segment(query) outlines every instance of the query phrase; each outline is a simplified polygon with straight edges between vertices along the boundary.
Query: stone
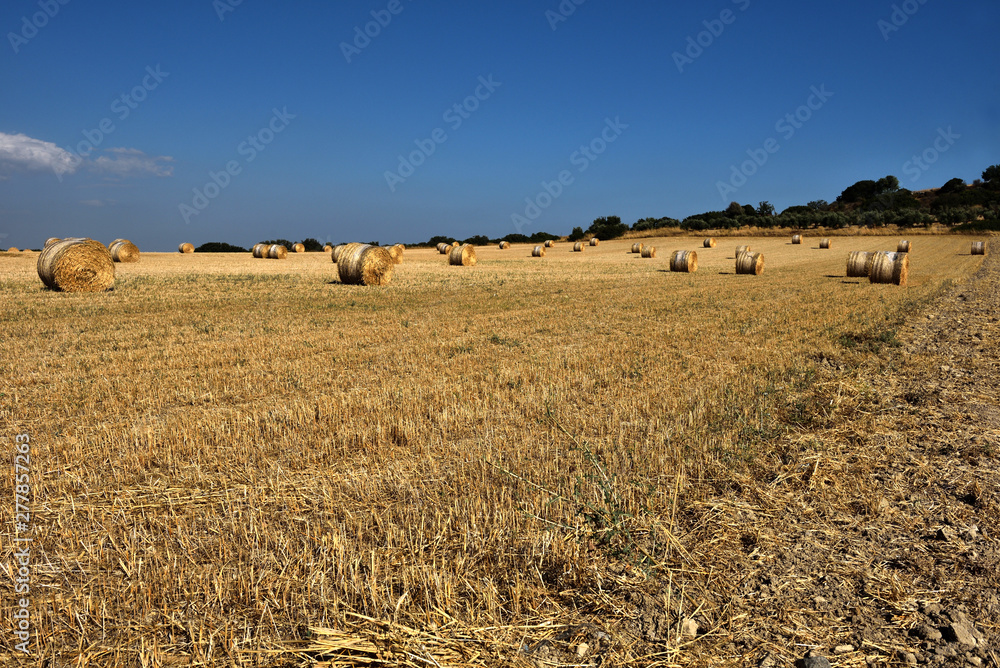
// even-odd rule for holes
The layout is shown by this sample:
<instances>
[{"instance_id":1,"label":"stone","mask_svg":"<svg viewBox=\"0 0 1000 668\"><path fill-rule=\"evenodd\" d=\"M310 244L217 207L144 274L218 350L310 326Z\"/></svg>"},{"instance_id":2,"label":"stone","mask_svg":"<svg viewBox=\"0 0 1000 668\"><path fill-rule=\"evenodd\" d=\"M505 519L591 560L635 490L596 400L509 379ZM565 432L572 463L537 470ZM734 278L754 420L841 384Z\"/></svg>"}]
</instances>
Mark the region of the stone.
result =
<instances>
[{"instance_id":1,"label":"stone","mask_svg":"<svg viewBox=\"0 0 1000 668\"><path fill-rule=\"evenodd\" d=\"M955 622L945 628L949 641L956 642L961 645L971 648L977 646L977 641L968 627L964 624Z\"/></svg>"},{"instance_id":2,"label":"stone","mask_svg":"<svg viewBox=\"0 0 1000 668\"><path fill-rule=\"evenodd\" d=\"M919 625L913 629L913 634L922 639L929 641L935 641L939 640L943 637L941 631L932 626L924 624L925 625Z\"/></svg>"},{"instance_id":3,"label":"stone","mask_svg":"<svg viewBox=\"0 0 1000 668\"><path fill-rule=\"evenodd\" d=\"M823 656L812 656L801 659L797 664L802 668L832 668L828 659Z\"/></svg>"},{"instance_id":4,"label":"stone","mask_svg":"<svg viewBox=\"0 0 1000 668\"><path fill-rule=\"evenodd\" d=\"M902 652L902 658L905 665L910 666L916 666L918 662L915 654L911 652Z\"/></svg>"},{"instance_id":5,"label":"stone","mask_svg":"<svg viewBox=\"0 0 1000 668\"><path fill-rule=\"evenodd\" d=\"M698 622L692 618L688 618L683 621L681 627L682 635L690 637L696 637L700 628Z\"/></svg>"}]
</instances>

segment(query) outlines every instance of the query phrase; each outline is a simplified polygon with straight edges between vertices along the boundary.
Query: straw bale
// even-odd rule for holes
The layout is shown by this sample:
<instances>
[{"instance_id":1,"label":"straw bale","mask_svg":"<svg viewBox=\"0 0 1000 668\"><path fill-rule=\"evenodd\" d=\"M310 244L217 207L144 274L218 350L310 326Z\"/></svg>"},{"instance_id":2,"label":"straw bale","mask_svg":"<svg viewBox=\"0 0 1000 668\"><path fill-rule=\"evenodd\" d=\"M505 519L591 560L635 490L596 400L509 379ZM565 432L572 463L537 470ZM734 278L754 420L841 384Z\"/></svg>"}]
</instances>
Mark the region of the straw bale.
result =
<instances>
[{"instance_id":1,"label":"straw bale","mask_svg":"<svg viewBox=\"0 0 1000 668\"><path fill-rule=\"evenodd\" d=\"M449 264L456 266L474 266L477 262L476 254L474 246L470 244L463 245L454 247L449 254Z\"/></svg>"},{"instance_id":2,"label":"straw bale","mask_svg":"<svg viewBox=\"0 0 1000 668\"><path fill-rule=\"evenodd\" d=\"M911 242L908 240L900 240L897 246L897 252L902 253L909 253L911 249Z\"/></svg>"},{"instance_id":3,"label":"straw bale","mask_svg":"<svg viewBox=\"0 0 1000 668\"><path fill-rule=\"evenodd\" d=\"M136 245L129 241L124 239L114 240L108 248L114 262L125 263L135 263L140 261L140 251Z\"/></svg>"},{"instance_id":4,"label":"straw bale","mask_svg":"<svg viewBox=\"0 0 1000 668\"><path fill-rule=\"evenodd\" d=\"M195 248L193 244L189 243L181 243L178 248L180 253L185 254L194 253Z\"/></svg>"},{"instance_id":5,"label":"straw bale","mask_svg":"<svg viewBox=\"0 0 1000 668\"><path fill-rule=\"evenodd\" d=\"M643 258L656 258L656 248L652 246L646 246L642 249L641 256Z\"/></svg>"},{"instance_id":6,"label":"straw bale","mask_svg":"<svg viewBox=\"0 0 1000 668\"><path fill-rule=\"evenodd\" d=\"M986 241L973 241L971 249L971 255L986 255Z\"/></svg>"},{"instance_id":7,"label":"straw bale","mask_svg":"<svg viewBox=\"0 0 1000 668\"><path fill-rule=\"evenodd\" d=\"M277 244L269 246L268 250L267 257L271 259L286 259L288 254L288 249L283 245L278 245Z\"/></svg>"},{"instance_id":8,"label":"straw bale","mask_svg":"<svg viewBox=\"0 0 1000 668\"><path fill-rule=\"evenodd\" d=\"M743 274L759 275L763 272L764 266L764 259L762 253L752 253L748 251L737 254L736 261L736 274Z\"/></svg>"},{"instance_id":9,"label":"straw bale","mask_svg":"<svg viewBox=\"0 0 1000 668\"><path fill-rule=\"evenodd\" d=\"M869 274L870 283L893 284L905 287L908 279L909 257L908 253L879 251L875 253Z\"/></svg>"},{"instance_id":10,"label":"straw bale","mask_svg":"<svg viewBox=\"0 0 1000 668\"><path fill-rule=\"evenodd\" d=\"M585 245L581 242L575 242L573 248L573 252L583 252Z\"/></svg>"},{"instance_id":11,"label":"straw bale","mask_svg":"<svg viewBox=\"0 0 1000 668\"><path fill-rule=\"evenodd\" d=\"M535 246L532 252L532 257L545 257L546 252L544 246Z\"/></svg>"},{"instance_id":12,"label":"straw bale","mask_svg":"<svg viewBox=\"0 0 1000 668\"><path fill-rule=\"evenodd\" d=\"M848 254L846 273L846 277L867 277L870 272L875 253L863 251L853 251Z\"/></svg>"},{"instance_id":13,"label":"straw bale","mask_svg":"<svg viewBox=\"0 0 1000 668\"><path fill-rule=\"evenodd\" d=\"M346 284L373 286L387 285L391 281L393 272L393 262L388 250L384 248L367 244L354 243L346 246L342 251L337 262L338 272L341 281Z\"/></svg>"},{"instance_id":14,"label":"straw bale","mask_svg":"<svg viewBox=\"0 0 1000 668\"><path fill-rule=\"evenodd\" d=\"M115 280L115 271L114 262L108 249L99 242L83 238L68 238L50 245L41 252L37 261L37 272L42 281L50 289L68 292L102 292L112 288Z\"/></svg>"},{"instance_id":15,"label":"straw bale","mask_svg":"<svg viewBox=\"0 0 1000 668\"><path fill-rule=\"evenodd\" d=\"M598 238L594 237L590 239L589 245L595 247L599 245L600 241Z\"/></svg>"},{"instance_id":16,"label":"straw bale","mask_svg":"<svg viewBox=\"0 0 1000 668\"><path fill-rule=\"evenodd\" d=\"M717 244L716 238L705 238L703 242L704 248L715 248Z\"/></svg>"},{"instance_id":17,"label":"straw bale","mask_svg":"<svg viewBox=\"0 0 1000 668\"><path fill-rule=\"evenodd\" d=\"M822 249L830 249L831 247L831 239L827 238L825 238L820 241L819 248Z\"/></svg>"},{"instance_id":18,"label":"straw bale","mask_svg":"<svg viewBox=\"0 0 1000 668\"><path fill-rule=\"evenodd\" d=\"M670 260L670 270L673 272L680 272L693 273L697 271L698 262L697 259L697 253L694 251L689 251L677 250L672 253Z\"/></svg>"},{"instance_id":19,"label":"straw bale","mask_svg":"<svg viewBox=\"0 0 1000 668\"><path fill-rule=\"evenodd\" d=\"M635 242L632 246L631 251L632 253L637 254L641 253L642 250L644 245L643 244L639 242Z\"/></svg>"}]
</instances>

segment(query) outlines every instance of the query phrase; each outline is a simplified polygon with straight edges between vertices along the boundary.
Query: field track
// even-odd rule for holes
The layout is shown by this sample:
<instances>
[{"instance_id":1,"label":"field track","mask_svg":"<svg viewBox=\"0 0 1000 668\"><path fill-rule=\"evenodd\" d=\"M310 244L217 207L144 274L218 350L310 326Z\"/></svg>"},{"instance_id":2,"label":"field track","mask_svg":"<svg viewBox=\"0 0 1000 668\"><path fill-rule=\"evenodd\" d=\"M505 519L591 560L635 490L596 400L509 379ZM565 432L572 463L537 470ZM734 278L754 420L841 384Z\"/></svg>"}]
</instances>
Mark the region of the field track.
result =
<instances>
[{"instance_id":1,"label":"field track","mask_svg":"<svg viewBox=\"0 0 1000 668\"><path fill-rule=\"evenodd\" d=\"M907 651L944 666L943 649L997 663L1000 414L999 261L969 254L969 237L914 237L908 288L843 278L850 250L896 250L897 237L834 237L832 250L818 250L819 238L719 238L717 248L702 248L702 237L647 239L659 252L648 260L628 252L633 240L602 243L576 254L566 242L533 259L530 246L477 248L476 267L453 267L433 249L407 249L390 285L378 288L341 285L328 254L302 253L277 261L232 254L143 253L138 264L118 265L116 290L101 295L46 292L35 272L36 253L1 258L0 443L12 453L14 434L31 434L34 534L32 612L39 665L303 665L340 656L332 665L525 665L788 665L814 647L840 666L902 665ZM971 647L911 635L921 624L970 626L982 637ZM765 255L762 276L735 275L734 249L742 243ZM697 250L697 274L670 273L670 252ZM10 658L15 640L0 633L0 663ZM4 564L12 564L9 521L4 528ZM4 601L14 599L12 577L3 579ZM9 474L0 491L13 499ZM7 605L0 626L14 624Z\"/></svg>"}]
</instances>

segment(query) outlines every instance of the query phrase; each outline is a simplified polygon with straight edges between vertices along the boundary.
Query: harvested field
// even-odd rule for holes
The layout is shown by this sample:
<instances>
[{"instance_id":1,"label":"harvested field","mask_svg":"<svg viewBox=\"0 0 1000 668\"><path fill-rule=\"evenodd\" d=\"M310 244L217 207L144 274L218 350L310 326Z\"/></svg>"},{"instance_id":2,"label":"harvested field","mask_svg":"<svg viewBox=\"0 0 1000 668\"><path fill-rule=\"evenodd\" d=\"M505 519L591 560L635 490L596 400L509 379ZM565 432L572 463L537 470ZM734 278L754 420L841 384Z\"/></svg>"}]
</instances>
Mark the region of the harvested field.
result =
<instances>
[{"instance_id":1,"label":"harvested field","mask_svg":"<svg viewBox=\"0 0 1000 668\"><path fill-rule=\"evenodd\" d=\"M813 647L839 666L905 665L904 652L917 652L931 667L974 657L995 662L998 632L1000 397L1000 259L970 255L968 238L923 236L910 254L908 288L843 277L849 251L895 250L898 237L839 237L834 251L811 254L782 238L753 238L753 250L767 256L767 272L751 280L736 275L728 252L700 255L697 274L670 272L665 262L641 262L624 240L532 261L530 245L478 247L476 271L456 271L432 248L410 248L388 287L345 286L327 255L308 252L274 264L238 254L143 253L142 263L118 265L114 291L62 294L43 289L32 256L0 256L2 444L12 454L16 433L31 436L33 522L32 627L37 666L196 666L434 665L789 666ZM966 629L976 645L910 634L922 626ZM700 248L702 237L646 239L661 248ZM0 664L14 664L14 636L0 634ZM9 521L2 528L7 569L13 562ZM5 601L16 599L11 575L3 579ZM6 605L0 623L12 629L14 606ZM0 491L13 500L13 475L7 474Z\"/></svg>"}]
</instances>

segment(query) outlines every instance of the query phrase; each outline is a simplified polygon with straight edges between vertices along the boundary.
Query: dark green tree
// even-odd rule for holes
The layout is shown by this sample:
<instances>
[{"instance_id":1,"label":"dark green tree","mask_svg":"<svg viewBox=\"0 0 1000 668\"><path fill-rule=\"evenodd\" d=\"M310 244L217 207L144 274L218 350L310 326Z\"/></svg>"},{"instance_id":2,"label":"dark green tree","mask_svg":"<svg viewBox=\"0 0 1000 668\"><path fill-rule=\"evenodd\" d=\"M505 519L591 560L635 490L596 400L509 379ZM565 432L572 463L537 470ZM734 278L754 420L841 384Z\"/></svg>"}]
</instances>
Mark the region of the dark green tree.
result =
<instances>
[{"instance_id":1,"label":"dark green tree","mask_svg":"<svg viewBox=\"0 0 1000 668\"><path fill-rule=\"evenodd\" d=\"M248 252L248 249L239 246L233 245L223 242L209 242L198 246L195 250L196 253L209 253Z\"/></svg>"},{"instance_id":2,"label":"dark green tree","mask_svg":"<svg viewBox=\"0 0 1000 668\"><path fill-rule=\"evenodd\" d=\"M578 241L584 238L585 233L582 227L576 226L578 227L574 227L568 237L569 242L573 242Z\"/></svg>"},{"instance_id":3,"label":"dark green tree","mask_svg":"<svg viewBox=\"0 0 1000 668\"><path fill-rule=\"evenodd\" d=\"M628 231L628 225L622 223L619 216L608 216L595 219L587 231L590 234L604 240L616 238L620 237Z\"/></svg>"},{"instance_id":4,"label":"dark green tree","mask_svg":"<svg viewBox=\"0 0 1000 668\"><path fill-rule=\"evenodd\" d=\"M309 252L322 251L324 245L315 238L308 238L301 241L301 242L305 248L305 250Z\"/></svg>"},{"instance_id":5,"label":"dark green tree","mask_svg":"<svg viewBox=\"0 0 1000 668\"><path fill-rule=\"evenodd\" d=\"M993 165L985 169L982 174L982 179L985 183L986 187L991 190L1000 190L1000 164L996 165Z\"/></svg>"},{"instance_id":6,"label":"dark green tree","mask_svg":"<svg viewBox=\"0 0 1000 668\"><path fill-rule=\"evenodd\" d=\"M770 217L774 215L775 211L774 206L767 201L760 202L756 211L757 215L761 216Z\"/></svg>"}]
</instances>

